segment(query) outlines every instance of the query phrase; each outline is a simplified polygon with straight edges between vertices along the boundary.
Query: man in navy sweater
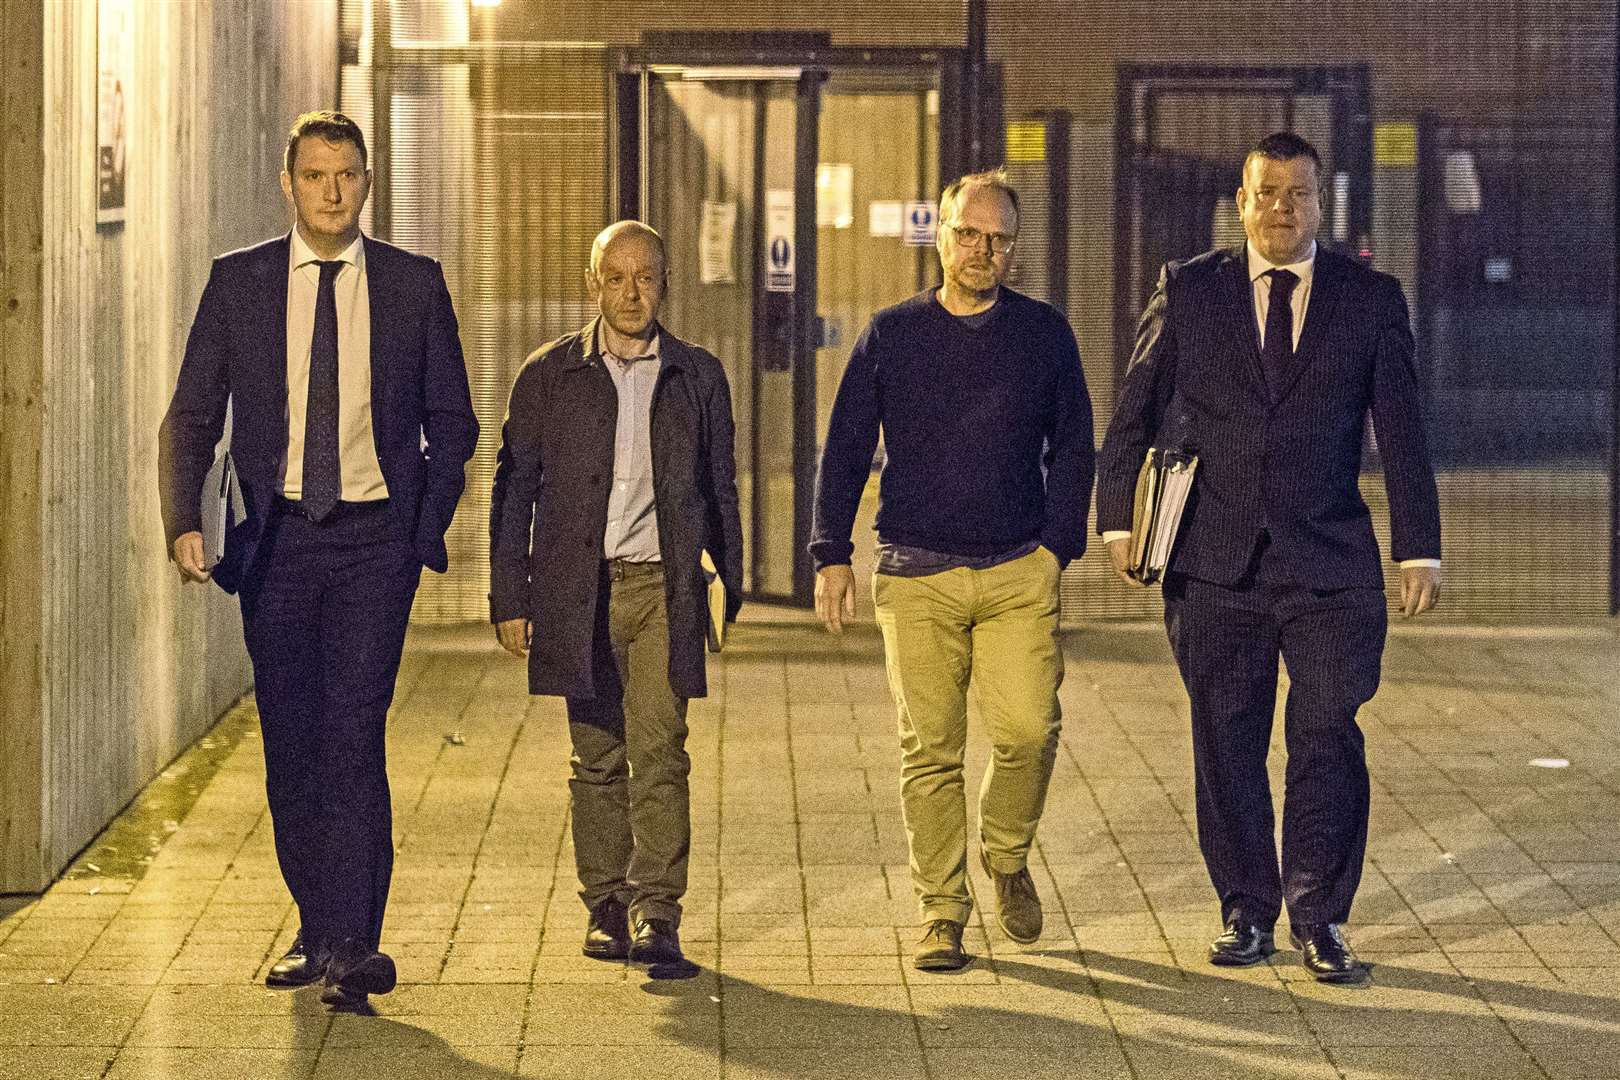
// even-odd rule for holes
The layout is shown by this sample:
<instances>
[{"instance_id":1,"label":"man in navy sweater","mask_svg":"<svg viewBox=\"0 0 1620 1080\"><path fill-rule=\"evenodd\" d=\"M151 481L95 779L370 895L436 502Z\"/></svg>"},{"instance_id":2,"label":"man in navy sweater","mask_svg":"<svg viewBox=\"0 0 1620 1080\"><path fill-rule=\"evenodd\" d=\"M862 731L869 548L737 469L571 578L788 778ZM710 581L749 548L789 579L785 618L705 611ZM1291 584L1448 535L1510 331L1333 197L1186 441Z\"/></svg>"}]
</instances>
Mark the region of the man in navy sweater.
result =
<instances>
[{"instance_id":1,"label":"man in navy sweater","mask_svg":"<svg viewBox=\"0 0 1620 1080\"><path fill-rule=\"evenodd\" d=\"M938 244L944 284L876 314L854 349L836 398L818 476L811 553L817 567L817 615L835 633L855 614L850 534L881 428L887 457L880 481L874 599L901 731L903 807L924 932L912 962L921 970L950 970L967 964L961 937L972 906L967 887L967 845L963 761L970 680L994 746L979 796L979 859L996 888L998 924L1014 942L1033 943L1043 928L1040 900L1026 866L1056 753L1061 718L1057 692L1064 668L1057 638L1059 574L1082 551L1094 465L1091 409L1075 340L1063 314L1004 286L1018 227L1018 196L1000 170L964 176L942 192Z\"/></svg>"}]
</instances>

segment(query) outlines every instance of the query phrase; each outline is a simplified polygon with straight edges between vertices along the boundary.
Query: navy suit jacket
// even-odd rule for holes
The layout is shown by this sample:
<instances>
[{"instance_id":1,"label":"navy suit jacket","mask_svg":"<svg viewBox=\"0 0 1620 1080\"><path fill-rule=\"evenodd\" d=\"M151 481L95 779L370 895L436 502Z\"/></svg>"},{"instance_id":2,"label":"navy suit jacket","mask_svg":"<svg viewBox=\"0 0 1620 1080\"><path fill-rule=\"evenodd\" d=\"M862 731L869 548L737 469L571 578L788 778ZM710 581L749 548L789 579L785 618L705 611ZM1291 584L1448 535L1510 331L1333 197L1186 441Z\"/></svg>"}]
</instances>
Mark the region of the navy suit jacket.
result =
<instances>
[{"instance_id":1,"label":"navy suit jacket","mask_svg":"<svg viewBox=\"0 0 1620 1080\"><path fill-rule=\"evenodd\" d=\"M1267 392L1245 248L1217 250L1165 267L1139 325L1136 344L1099 459L1098 531L1130 530L1135 479L1148 447L1191 447L1201 456L1191 501L1169 570L1229 586L1245 575L1263 529L1288 580L1310 588L1383 587L1383 574L1370 517L1358 487L1365 420L1372 415L1391 511L1393 559L1440 558L1440 525L1435 481L1425 442L1407 306L1397 280L1319 246L1303 331L1287 378Z\"/></svg>"},{"instance_id":2,"label":"navy suit jacket","mask_svg":"<svg viewBox=\"0 0 1620 1080\"><path fill-rule=\"evenodd\" d=\"M223 429L228 403L233 414L230 449L245 502L245 518L228 533L224 557L212 577L226 592L235 592L254 560L272 500L279 492L288 439L285 334L290 234L216 258L190 332L175 392L159 432L159 478L162 515L169 551L178 536L201 528L200 493ZM389 494L390 517L398 536L411 542L422 564L440 573L448 567L443 537L464 486L464 465L474 451L478 434L454 312L439 263L366 237L364 241L371 328L371 417L376 454Z\"/></svg>"}]
</instances>

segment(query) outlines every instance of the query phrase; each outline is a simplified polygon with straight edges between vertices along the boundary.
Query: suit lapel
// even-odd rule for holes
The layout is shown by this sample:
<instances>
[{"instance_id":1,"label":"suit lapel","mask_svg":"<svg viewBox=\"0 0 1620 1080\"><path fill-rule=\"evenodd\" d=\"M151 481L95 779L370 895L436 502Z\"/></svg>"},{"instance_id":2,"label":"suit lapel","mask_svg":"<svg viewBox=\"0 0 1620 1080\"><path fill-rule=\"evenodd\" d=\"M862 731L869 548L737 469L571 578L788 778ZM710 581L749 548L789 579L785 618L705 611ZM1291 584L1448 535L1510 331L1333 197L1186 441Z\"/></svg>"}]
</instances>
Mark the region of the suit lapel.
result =
<instances>
[{"instance_id":1,"label":"suit lapel","mask_svg":"<svg viewBox=\"0 0 1620 1080\"><path fill-rule=\"evenodd\" d=\"M363 235L370 335L370 394L372 409L374 440L378 440L380 453L381 422L386 416L387 388L393 369L386 359L394 354L393 344L395 333L403 323L394 306L401 290L388 287L392 252L382 245Z\"/></svg>"},{"instance_id":2,"label":"suit lapel","mask_svg":"<svg viewBox=\"0 0 1620 1080\"><path fill-rule=\"evenodd\" d=\"M1240 374L1246 377L1257 396L1263 401L1267 399L1267 394L1254 307L1253 287L1248 275L1246 245L1240 245L1226 265L1224 272L1225 281L1222 291L1222 315L1229 324L1225 338L1241 343Z\"/></svg>"},{"instance_id":3,"label":"suit lapel","mask_svg":"<svg viewBox=\"0 0 1620 1080\"><path fill-rule=\"evenodd\" d=\"M1331 324L1342 293L1343 276L1340 258L1319 246L1312 274L1312 279L1303 328L1283 385L1278 390L1275 400L1280 401L1286 397L1321 347L1327 329Z\"/></svg>"},{"instance_id":4,"label":"suit lapel","mask_svg":"<svg viewBox=\"0 0 1620 1080\"><path fill-rule=\"evenodd\" d=\"M258 269L262 292L267 302L257 306L262 322L258 330L257 339L266 343L264 375L267 383L265 390L269 400L286 401L288 396L287 349L287 321L290 232L278 242L264 247L265 256ZM288 431L284 419L274 437L281 456L285 456Z\"/></svg>"}]
</instances>

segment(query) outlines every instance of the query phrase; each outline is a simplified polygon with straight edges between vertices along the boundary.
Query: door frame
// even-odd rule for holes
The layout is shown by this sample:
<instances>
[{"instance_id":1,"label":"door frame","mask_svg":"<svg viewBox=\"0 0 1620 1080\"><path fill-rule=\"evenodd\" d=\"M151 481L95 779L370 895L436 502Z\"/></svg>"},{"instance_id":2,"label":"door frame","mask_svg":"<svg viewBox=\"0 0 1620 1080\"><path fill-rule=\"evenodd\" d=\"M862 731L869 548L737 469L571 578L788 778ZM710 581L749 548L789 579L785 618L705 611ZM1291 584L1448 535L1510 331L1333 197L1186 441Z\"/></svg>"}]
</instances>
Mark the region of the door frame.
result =
<instances>
[{"instance_id":1,"label":"door frame","mask_svg":"<svg viewBox=\"0 0 1620 1080\"><path fill-rule=\"evenodd\" d=\"M1193 85L1214 94L1243 94L1268 86L1296 95L1319 94L1331 97L1334 169L1349 175L1349 230L1352 237L1370 234L1372 217L1372 143L1370 69L1366 64L1329 65L1223 66L1189 64L1120 64L1117 70L1115 136L1115 379L1121 381L1134 345L1136 322L1148 296L1136 297L1135 217L1140 202L1138 154L1152 150L1157 143L1155 126L1158 97L1162 91L1183 91ZM1291 101L1284 120L1290 131L1295 124ZM1155 273L1158 268L1143 268L1144 272Z\"/></svg>"},{"instance_id":2,"label":"door frame","mask_svg":"<svg viewBox=\"0 0 1620 1080\"><path fill-rule=\"evenodd\" d=\"M608 189L617 218L644 218L649 203L646 130L651 80L663 68L719 68L760 71L760 81L783 78L786 69L798 69L795 162L795 289L793 293L793 566L791 595L750 591L745 598L805 606L813 604L814 568L807 549L811 531L816 470L816 350L819 345L816 244L815 179L819 147L820 87L837 70L909 71L935 79L939 95L939 141L936 150L940 178L953 178L987 163L969 162L970 142L967 135L976 118L983 129L978 145L1000 152L1002 123L999 92L970 111L967 88L988 83L983 72L975 76L972 55L967 47L923 48L832 46L828 34L817 32L678 31L643 33L639 46L617 49L611 77ZM753 551L759 550L756 522L743 523Z\"/></svg>"}]
</instances>

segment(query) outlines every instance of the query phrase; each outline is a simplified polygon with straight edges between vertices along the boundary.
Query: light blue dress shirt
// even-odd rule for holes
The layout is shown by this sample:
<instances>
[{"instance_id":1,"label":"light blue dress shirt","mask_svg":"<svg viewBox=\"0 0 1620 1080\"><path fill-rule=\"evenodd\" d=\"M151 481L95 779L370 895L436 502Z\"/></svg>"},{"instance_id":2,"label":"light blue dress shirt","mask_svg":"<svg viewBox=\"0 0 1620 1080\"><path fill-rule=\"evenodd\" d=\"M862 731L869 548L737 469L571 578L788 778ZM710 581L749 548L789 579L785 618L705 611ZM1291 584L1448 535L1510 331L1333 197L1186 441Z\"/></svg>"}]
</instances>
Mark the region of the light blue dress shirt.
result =
<instances>
[{"instance_id":1,"label":"light blue dress shirt","mask_svg":"<svg viewBox=\"0 0 1620 1080\"><path fill-rule=\"evenodd\" d=\"M655 562L660 560L652 465L650 418L654 392L661 368L660 339L656 334L647 353L629 358L618 357L607 350L599 321L592 342L592 354L600 358L614 383L618 401L614 451L614 468L603 547L604 558L639 562Z\"/></svg>"}]
</instances>

